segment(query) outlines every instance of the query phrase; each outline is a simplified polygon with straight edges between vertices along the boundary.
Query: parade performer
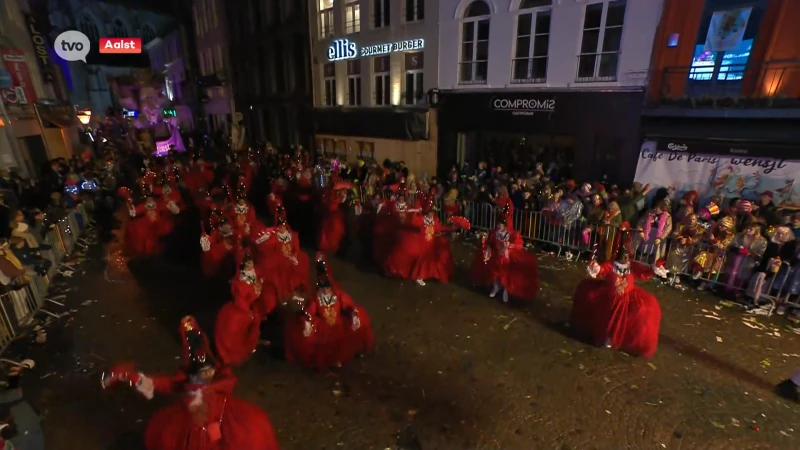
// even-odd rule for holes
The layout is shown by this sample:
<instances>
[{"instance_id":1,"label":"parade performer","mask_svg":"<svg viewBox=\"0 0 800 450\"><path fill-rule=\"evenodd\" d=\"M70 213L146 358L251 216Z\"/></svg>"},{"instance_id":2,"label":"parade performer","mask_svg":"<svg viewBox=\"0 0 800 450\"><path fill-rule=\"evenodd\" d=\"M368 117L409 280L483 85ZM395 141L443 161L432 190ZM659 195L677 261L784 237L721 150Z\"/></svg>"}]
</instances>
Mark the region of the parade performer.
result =
<instances>
[{"instance_id":1,"label":"parade performer","mask_svg":"<svg viewBox=\"0 0 800 450\"><path fill-rule=\"evenodd\" d=\"M395 202L389 198L384 198L379 191L374 194L371 202L373 214L371 236L372 259L379 264L383 262L391 250L394 230L396 225L394 211Z\"/></svg>"},{"instance_id":2,"label":"parade performer","mask_svg":"<svg viewBox=\"0 0 800 450\"><path fill-rule=\"evenodd\" d=\"M194 157L183 169L183 181L189 193L194 197L199 193L203 194L207 191L213 182L214 178L214 172L211 166L205 162L202 158Z\"/></svg>"},{"instance_id":3,"label":"parade performer","mask_svg":"<svg viewBox=\"0 0 800 450\"><path fill-rule=\"evenodd\" d=\"M257 239L258 249L256 266L264 273L270 275L266 281L274 286L278 298L289 298L293 293L308 288L309 270L309 258L300 248L300 241L297 233L289 228L284 210L281 206L278 210L277 223L275 227Z\"/></svg>"},{"instance_id":4,"label":"parade performer","mask_svg":"<svg viewBox=\"0 0 800 450\"><path fill-rule=\"evenodd\" d=\"M440 233L454 231L453 227L442 225L437 217L435 205L431 200L423 208L422 214L414 214L406 224L399 223L397 237L392 249L383 264L384 273L392 277L410 280L415 280L418 285L425 286L427 280L434 279L442 283L448 283L452 275L454 267L449 240Z\"/></svg>"},{"instance_id":5,"label":"parade performer","mask_svg":"<svg viewBox=\"0 0 800 450\"><path fill-rule=\"evenodd\" d=\"M650 357L656 352L661 316L661 308L655 297L647 291L635 285L634 281L651 279L653 272L649 267L631 261L631 248L623 244L619 249L615 262L604 262L599 264L593 259L588 268L589 278L579 284L574 294L570 322L572 327L578 334L591 339L595 344L624 351L639 356Z\"/></svg>"},{"instance_id":6,"label":"parade performer","mask_svg":"<svg viewBox=\"0 0 800 450\"><path fill-rule=\"evenodd\" d=\"M223 219L212 229L210 234L207 235L204 228L200 241L200 245L202 250L201 259L201 265L204 275L208 277L219 277L223 279L228 279L233 275L235 264L235 256L241 241L236 239L233 229L227 221Z\"/></svg>"},{"instance_id":7,"label":"parade performer","mask_svg":"<svg viewBox=\"0 0 800 450\"><path fill-rule=\"evenodd\" d=\"M539 277L538 262L534 253L526 251L521 235L513 229L509 220L510 216L507 212L511 209L507 207L499 212L496 229L491 232L487 240L482 238L482 246L474 260L470 272L473 280L478 281L485 287L491 286L490 297L495 298L498 294L502 294L502 300L507 303L510 296L526 302L532 302L538 293L539 287Z\"/></svg>"},{"instance_id":8,"label":"parade performer","mask_svg":"<svg viewBox=\"0 0 800 450\"><path fill-rule=\"evenodd\" d=\"M317 289L310 302L295 320L291 320L287 323L286 336L287 359L302 366L322 370L340 366L358 355L370 351L374 344L374 336L369 317L363 309L359 309L353 300L333 279L323 254L319 253L316 262Z\"/></svg>"},{"instance_id":9,"label":"parade performer","mask_svg":"<svg viewBox=\"0 0 800 450\"><path fill-rule=\"evenodd\" d=\"M175 215L177 215L184 210L184 203L176 182L175 177L171 175L167 175L162 186L160 200L163 204L162 208L171 212Z\"/></svg>"},{"instance_id":10,"label":"parade performer","mask_svg":"<svg viewBox=\"0 0 800 450\"><path fill-rule=\"evenodd\" d=\"M127 256L134 258L145 258L154 256L163 250L161 239L171 232L171 222L165 219L165 212L160 208L154 197L148 196L143 203L135 206L129 201L129 214L132 219L127 223L125 242Z\"/></svg>"},{"instance_id":11,"label":"parade performer","mask_svg":"<svg viewBox=\"0 0 800 450\"><path fill-rule=\"evenodd\" d=\"M330 186L324 193L321 202L321 213L322 217L317 234L317 250L329 254L337 252L346 233L346 213L343 205L346 205L347 199L347 190L352 188L352 184L340 181L332 181Z\"/></svg>"},{"instance_id":12,"label":"parade performer","mask_svg":"<svg viewBox=\"0 0 800 450\"><path fill-rule=\"evenodd\" d=\"M259 341L261 323L271 311L276 307L277 300L268 287L264 289L263 279L257 272L252 258L249 252L245 252L240 263L240 272L231 282L231 291L233 299L221 308L216 319L214 332L216 349L222 361L229 365L239 365L246 361L256 349Z\"/></svg>"},{"instance_id":13,"label":"parade performer","mask_svg":"<svg viewBox=\"0 0 800 450\"><path fill-rule=\"evenodd\" d=\"M286 178L282 175L281 175L272 182L270 192L267 198L267 206L269 214L273 217L276 217L278 206L283 206L283 196L287 188Z\"/></svg>"},{"instance_id":14,"label":"parade performer","mask_svg":"<svg viewBox=\"0 0 800 450\"><path fill-rule=\"evenodd\" d=\"M230 369L219 364L212 353L206 337L193 317L187 316L181 320L180 331L184 348L182 366L174 376L157 375L153 376L137 371L132 364L122 364L103 374L102 383L104 389L119 383L128 383L147 399L152 399L155 394L183 394L181 399L155 413L148 422L144 437L145 449L153 450L278 450L278 444L271 424L266 414L256 406L232 396L236 380Z\"/></svg>"},{"instance_id":15,"label":"parade performer","mask_svg":"<svg viewBox=\"0 0 800 450\"><path fill-rule=\"evenodd\" d=\"M230 220L236 234L244 240L248 239L253 235L264 231L266 227L258 220L254 209L244 197L240 196L228 211Z\"/></svg>"}]
</instances>

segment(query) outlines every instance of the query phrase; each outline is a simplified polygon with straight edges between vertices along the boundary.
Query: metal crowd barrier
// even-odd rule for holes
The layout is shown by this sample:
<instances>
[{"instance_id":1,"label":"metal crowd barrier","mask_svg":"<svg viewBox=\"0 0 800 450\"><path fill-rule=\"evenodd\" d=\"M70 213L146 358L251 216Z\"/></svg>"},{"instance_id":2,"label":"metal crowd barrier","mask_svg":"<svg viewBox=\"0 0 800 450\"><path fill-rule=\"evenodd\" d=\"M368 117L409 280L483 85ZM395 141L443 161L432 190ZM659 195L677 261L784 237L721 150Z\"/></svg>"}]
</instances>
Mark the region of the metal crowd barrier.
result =
<instances>
[{"instance_id":1,"label":"metal crowd barrier","mask_svg":"<svg viewBox=\"0 0 800 450\"><path fill-rule=\"evenodd\" d=\"M776 271L759 275L754 271L743 279L732 280L730 274L738 256L731 248L719 249L713 246L705 239L688 248L680 246L671 236L656 246L642 243L637 230L631 230L630 235L635 261L652 266L659 259L680 267L665 267L669 272L668 283L674 286L681 280L687 281L692 280L701 287L724 291L736 296L744 295L755 299L758 304L768 304L768 314L772 314L778 305L800 307L796 297L800 290L800 285L794 288L791 281L800 270L800 264L793 268L785 260ZM611 253L619 231L616 226L588 223L580 218L563 218L557 212L541 211L515 210L513 214L513 225L527 242L544 249L576 260L582 256L595 257L600 260L614 258ZM469 220L473 230L488 231L497 226L497 209L493 203L457 202L458 207L446 205L441 199L437 201L439 218L445 221L454 209ZM699 265L695 260L702 255L713 258L712 267L698 270ZM364 202L368 202L373 191L358 189L357 196ZM751 286L757 279L761 279L758 292L752 292ZM419 194L407 195L409 204L414 205ZM385 190L381 194L387 198L395 196L396 192ZM741 256L748 263L759 263L748 256ZM675 264L675 259L681 259L681 265ZM669 258L678 251L682 255Z\"/></svg>"},{"instance_id":2,"label":"metal crowd barrier","mask_svg":"<svg viewBox=\"0 0 800 450\"><path fill-rule=\"evenodd\" d=\"M61 271L76 270L65 261L78 248L86 249L90 242L83 235L91 226L92 202L85 202L78 205L49 229L42 240L51 249L40 252L43 258L49 260L52 264L45 275L36 274L29 270L27 275L28 281L22 288L14 289L6 286L5 291L0 297L0 354L2 354L10 343L24 332L27 327L34 323L35 316L40 313L58 319L64 314L51 311L47 306L65 308L62 302L66 295L48 296L51 279Z\"/></svg>"}]
</instances>

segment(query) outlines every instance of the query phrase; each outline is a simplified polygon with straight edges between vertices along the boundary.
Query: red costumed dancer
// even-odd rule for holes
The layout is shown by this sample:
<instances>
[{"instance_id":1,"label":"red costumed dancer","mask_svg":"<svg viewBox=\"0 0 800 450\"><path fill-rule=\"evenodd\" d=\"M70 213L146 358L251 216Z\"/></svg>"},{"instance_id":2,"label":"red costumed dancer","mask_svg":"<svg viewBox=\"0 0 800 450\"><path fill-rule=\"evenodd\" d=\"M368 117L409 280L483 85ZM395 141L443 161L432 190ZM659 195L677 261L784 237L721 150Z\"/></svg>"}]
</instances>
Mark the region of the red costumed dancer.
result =
<instances>
[{"instance_id":1,"label":"red costumed dancer","mask_svg":"<svg viewBox=\"0 0 800 450\"><path fill-rule=\"evenodd\" d=\"M257 219L254 209L244 197L240 196L229 211L230 219L233 225L236 235L244 240L248 240L251 236L259 234L265 231L266 227Z\"/></svg>"},{"instance_id":2,"label":"red costumed dancer","mask_svg":"<svg viewBox=\"0 0 800 450\"><path fill-rule=\"evenodd\" d=\"M346 210L343 208L347 200L347 189L346 185L339 182L332 182L331 187L325 191L321 200L322 216L318 231L317 250L329 254L336 253L346 233Z\"/></svg>"},{"instance_id":3,"label":"red costumed dancer","mask_svg":"<svg viewBox=\"0 0 800 450\"><path fill-rule=\"evenodd\" d=\"M276 299L269 290L263 290L263 279L257 274L253 260L249 253L245 253L241 262L239 275L231 281L231 290L233 299L222 307L217 316L215 326L215 346L220 357L225 364L238 365L246 361L256 349L259 342L260 330L260 325L267 315L276 305Z\"/></svg>"},{"instance_id":4,"label":"red costumed dancer","mask_svg":"<svg viewBox=\"0 0 800 450\"><path fill-rule=\"evenodd\" d=\"M200 244L203 252L201 255L201 266L204 274L208 277L217 277L228 279L233 275L235 263L235 257L240 242L234 234L232 227L228 224L226 220L222 219L212 231L210 235L205 234L205 231L201 236Z\"/></svg>"},{"instance_id":5,"label":"red costumed dancer","mask_svg":"<svg viewBox=\"0 0 800 450\"><path fill-rule=\"evenodd\" d=\"M661 316L660 305L654 296L647 291L635 285L634 281L651 279L653 272L651 268L635 262L631 262L630 249L627 245L621 245L615 261L598 264L595 260L588 267L590 278L581 282L574 293L570 324L577 333L590 339L596 344L621 350L638 356L651 357L655 352L657 347Z\"/></svg>"},{"instance_id":6,"label":"red costumed dancer","mask_svg":"<svg viewBox=\"0 0 800 450\"><path fill-rule=\"evenodd\" d=\"M272 182L270 193L267 199L267 203L268 211L272 217L276 217L278 206L283 206L283 196L287 188L286 178L284 176L280 176Z\"/></svg>"},{"instance_id":7,"label":"red costumed dancer","mask_svg":"<svg viewBox=\"0 0 800 450\"><path fill-rule=\"evenodd\" d=\"M308 368L323 369L338 367L351 360L357 355L370 351L374 344L374 336L369 317L366 312L358 308L352 299L332 278L323 255L318 253L316 266L317 276L317 291L303 313L287 323L285 335L287 360Z\"/></svg>"},{"instance_id":8,"label":"red costumed dancer","mask_svg":"<svg viewBox=\"0 0 800 450\"><path fill-rule=\"evenodd\" d=\"M184 167L183 172L183 181L187 189L192 196L196 196L199 192L202 195L210 186L214 179L214 171L203 159L196 157L190 161L188 166Z\"/></svg>"},{"instance_id":9,"label":"red costumed dancer","mask_svg":"<svg viewBox=\"0 0 800 450\"><path fill-rule=\"evenodd\" d=\"M301 250L298 234L289 228L283 208L278 208L277 226L260 236L256 241L258 245L257 268L270 276L266 281L274 286L277 298L290 298L296 291L303 291L308 288L309 270L309 257Z\"/></svg>"},{"instance_id":10,"label":"red costumed dancer","mask_svg":"<svg viewBox=\"0 0 800 450\"><path fill-rule=\"evenodd\" d=\"M129 213L132 219L128 222L125 241L126 253L131 258L145 258L154 256L162 251L162 238L170 233L172 228L172 223L166 216L167 212L162 209L153 197L147 197L143 203L135 207L129 202Z\"/></svg>"},{"instance_id":11,"label":"red costumed dancer","mask_svg":"<svg viewBox=\"0 0 800 450\"><path fill-rule=\"evenodd\" d=\"M534 253L526 251L521 235L512 229L508 206L498 214L496 229L490 233L488 239L482 239L482 247L476 255L470 271L471 277L477 284L491 288L490 297L494 298L501 293L503 302L508 302L510 296L529 303L533 301L538 293L539 287L539 277L538 262Z\"/></svg>"},{"instance_id":12,"label":"red costumed dancer","mask_svg":"<svg viewBox=\"0 0 800 450\"><path fill-rule=\"evenodd\" d=\"M418 285L425 286L425 280L434 279L442 283L448 283L452 275L454 267L449 240L440 233L454 231L452 227L442 225L437 216L434 204L431 198L424 207L422 214L414 214L407 224L400 224L398 230L397 237L392 250L383 264L384 271L387 275L403 279L415 280Z\"/></svg>"},{"instance_id":13,"label":"red costumed dancer","mask_svg":"<svg viewBox=\"0 0 800 450\"><path fill-rule=\"evenodd\" d=\"M103 374L102 385L106 388L120 382L128 383L149 400L156 394L182 394L181 399L155 413L148 423L144 436L145 448L151 450L278 450L278 444L268 417L260 408L233 396L236 379L230 369L218 364L210 350L206 336L200 329L193 317L187 316L181 322L180 330L184 346L183 365L174 376L149 376L137 371L131 364L118 365L109 373Z\"/></svg>"}]
</instances>

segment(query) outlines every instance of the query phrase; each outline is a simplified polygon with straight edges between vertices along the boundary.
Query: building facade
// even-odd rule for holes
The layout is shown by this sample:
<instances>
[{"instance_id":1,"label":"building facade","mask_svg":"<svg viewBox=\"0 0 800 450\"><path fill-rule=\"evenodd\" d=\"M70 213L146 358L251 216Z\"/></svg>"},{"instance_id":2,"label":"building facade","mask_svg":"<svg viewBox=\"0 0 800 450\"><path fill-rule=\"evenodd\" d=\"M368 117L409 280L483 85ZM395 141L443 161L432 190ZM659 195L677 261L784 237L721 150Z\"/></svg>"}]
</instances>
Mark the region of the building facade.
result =
<instances>
[{"instance_id":1,"label":"building facade","mask_svg":"<svg viewBox=\"0 0 800 450\"><path fill-rule=\"evenodd\" d=\"M436 100L439 112L439 169L470 162L486 161L527 171L535 161L566 167L562 174L582 178L606 176L609 180L624 180L633 178L640 141L639 126L655 32L663 8L663 0L596 0L574 1L542 0L440 0L439 91Z\"/></svg>"},{"instance_id":2,"label":"building facade","mask_svg":"<svg viewBox=\"0 0 800 450\"><path fill-rule=\"evenodd\" d=\"M235 110L230 82L231 66L229 47L228 23L226 14L228 2L220 0L196 0L193 4L193 17L197 55L199 63L199 88L203 90L204 120L209 131L219 131L226 136L230 134L233 114Z\"/></svg>"},{"instance_id":3,"label":"building facade","mask_svg":"<svg viewBox=\"0 0 800 450\"><path fill-rule=\"evenodd\" d=\"M75 108L67 101L64 75L55 61L49 34L51 28L46 11L41 2L22 0L7 0L0 8L0 49L2 53L2 69L9 74L10 85L0 90L5 113L0 119L0 167L13 168L26 175L36 175L41 167L51 158L71 156L78 139Z\"/></svg>"},{"instance_id":4,"label":"building facade","mask_svg":"<svg viewBox=\"0 0 800 450\"><path fill-rule=\"evenodd\" d=\"M438 84L439 35L437 26L439 9L437 2L416 0L309 0L311 30L316 136L316 149L333 152L353 160L360 156L379 160L404 161L413 173L435 173L437 161L437 127L436 112L428 109L426 93Z\"/></svg>"},{"instance_id":5,"label":"building facade","mask_svg":"<svg viewBox=\"0 0 800 450\"><path fill-rule=\"evenodd\" d=\"M150 61L152 70L157 79L156 83L162 86L166 109L174 112L180 126L188 131L194 127L194 117L190 106L184 103L184 91L187 87L187 68L184 60L188 50L185 42L183 29L178 28L152 40L144 45Z\"/></svg>"},{"instance_id":6,"label":"building facade","mask_svg":"<svg viewBox=\"0 0 800 450\"><path fill-rule=\"evenodd\" d=\"M232 81L234 102L238 112L242 112L247 141L252 144L271 142L274 146L285 147L298 144L310 149L313 142L312 91L310 64L309 26L306 2L295 0L248 0L227 4L227 20L230 32L230 56L232 63Z\"/></svg>"},{"instance_id":7,"label":"building facade","mask_svg":"<svg viewBox=\"0 0 800 450\"><path fill-rule=\"evenodd\" d=\"M653 65L642 129L645 138L637 177L655 176L659 184L666 184L729 197L753 197L770 190L776 203L791 204L800 209L800 185L794 181L800 166L800 48L800 2L792 0L666 0L654 47ZM706 174L696 180L681 180L677 175L688 162L693 164L692 172ZM699 168L709 166L705 172ZM702 184L710 180L711 186Z\"/></svg>"}]
</instances>

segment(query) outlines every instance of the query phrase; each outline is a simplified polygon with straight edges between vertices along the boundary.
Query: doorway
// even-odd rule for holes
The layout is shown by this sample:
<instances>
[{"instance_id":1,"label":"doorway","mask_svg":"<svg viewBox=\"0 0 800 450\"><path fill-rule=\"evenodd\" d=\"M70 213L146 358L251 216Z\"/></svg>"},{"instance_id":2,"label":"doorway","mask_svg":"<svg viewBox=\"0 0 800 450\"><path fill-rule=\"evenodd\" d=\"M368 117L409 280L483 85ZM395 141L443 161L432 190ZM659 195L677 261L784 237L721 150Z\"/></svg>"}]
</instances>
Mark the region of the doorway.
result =
<instances>
[{"instance_id":1,"label":"doorway","mask_svg":"<svg viewBox=\"0 0 800 450\"><path fill-rule=\"evenodd\" d=\"M41 179L42 175L49 169L50 161L45 145L44 141L41 135L35 135L19 138L17 139L23 153L29 160L29 166L33 167L33 173L37 179Z\"/></svg>"}]
</instances>

